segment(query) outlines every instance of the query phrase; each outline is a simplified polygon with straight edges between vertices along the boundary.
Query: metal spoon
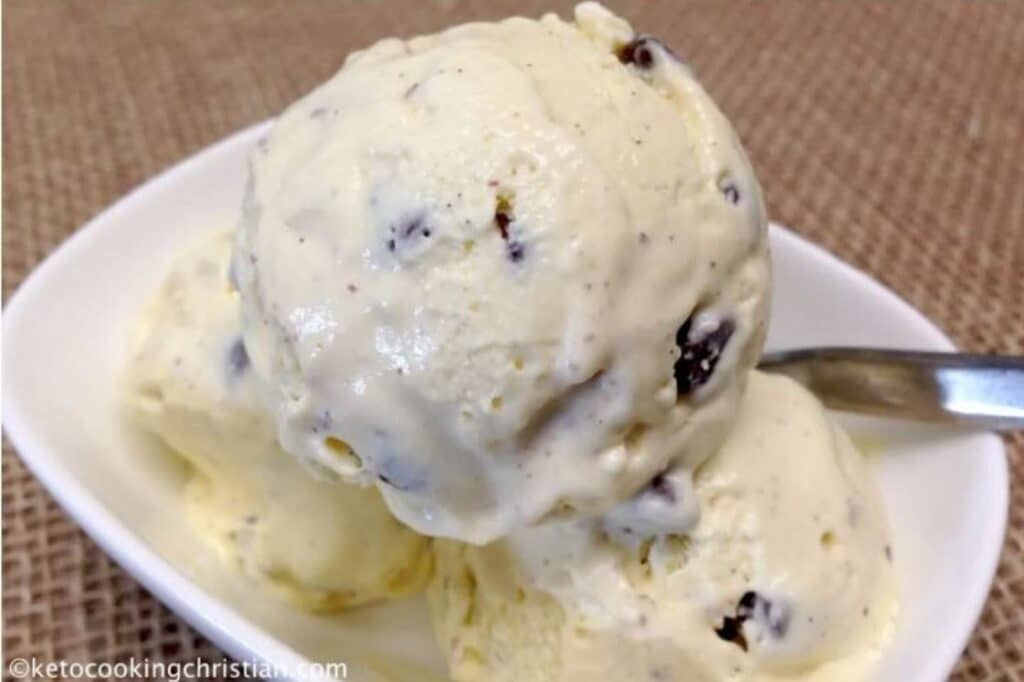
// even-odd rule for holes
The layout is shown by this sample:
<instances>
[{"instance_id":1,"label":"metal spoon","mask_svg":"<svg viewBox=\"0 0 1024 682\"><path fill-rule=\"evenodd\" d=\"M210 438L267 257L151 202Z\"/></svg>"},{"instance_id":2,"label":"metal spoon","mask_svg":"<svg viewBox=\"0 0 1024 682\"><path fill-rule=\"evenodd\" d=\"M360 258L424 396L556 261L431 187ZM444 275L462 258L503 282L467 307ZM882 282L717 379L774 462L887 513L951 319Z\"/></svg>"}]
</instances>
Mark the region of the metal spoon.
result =
<instances>
[{"instance_id":1,"label":"metal spoon","mask_svg":"<svg viewBox=\"0 0 1024 682\"><path fill-rule=\"evenodd\" d=\"M786 374L810 389L829 407L837 410L931 422L949 423L995 430L1024 429L1024 357L835 347L802 349L768 353L762 357L759 368L769 372Z\"/></svg>"}]
</instances>

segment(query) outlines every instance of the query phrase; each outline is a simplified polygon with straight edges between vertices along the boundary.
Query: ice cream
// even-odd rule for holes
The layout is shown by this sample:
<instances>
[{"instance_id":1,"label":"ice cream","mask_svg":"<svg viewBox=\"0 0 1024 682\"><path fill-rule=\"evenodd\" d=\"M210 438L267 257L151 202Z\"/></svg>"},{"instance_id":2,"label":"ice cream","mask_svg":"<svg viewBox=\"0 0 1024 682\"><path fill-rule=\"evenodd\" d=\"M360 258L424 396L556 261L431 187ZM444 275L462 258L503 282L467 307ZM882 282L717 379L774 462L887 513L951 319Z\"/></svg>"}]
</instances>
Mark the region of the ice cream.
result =
<instances>
[{"instance_id":1,"label":"ice cream","mask_svg":"<svg viewBox=\"0 0 1024 682\"><path fill-rule=\"evenodd\" d=\"M228 280L232 233L223 230L182 254L134 330L133 348L125 377L127 401L132 416L193 465L194 471L185 493L189 516L225 559L302 606L320 611L354 605L379 598L398 596L422 588L430 572L429 541L405 528L388 512L376 490L329 480L328 475L315 476L278 447L273 422L263 405L240 333L238 294Z\"/></svg>"},{"instance_id":2,"label":"ice cream","mask_svg":"<svg viewBox=\"0 0 1024 682\"><path fill-rule=\"evenodd\" d=\"M669 49L594 3L583 3L570 23L553 16L473 24L406 41L390 39L349 57L339 74L285 111L254 155L234 262L243 302L244 339L255 370L270 388L283 448L351 480L378 485L390 509L419 532L485 544L525 524L622 508L619 521L628 525L639 510L629 499L659 475L671 475L681 485L723 439L764 336L769 271L761 193L733 130L685 66ZM655 526L693 517L693 504L663 510Z\"/></svg>"},{"instance_id":3,"label":"ice cream","mask_svg":"<svg viewBox=\"0 0 1024 682\"><path fill-rule=\"evenodd\" d=\"M698 469L695 482L701 518L693 530L641 539L607 532L599 521L568 521L515 532L507 540L482 548L448 541L437 544L437 573L429 591L439 639L457 682L514 680L518 682L603 679L676 681L863 680L890 635L897 610L885 518L866 463L812 395L788 379L753 372L735 424L723 447ZM674 489L666 484L659 494L671 497Z\"/></svg>"},{"instance_id":4,"label":"ice cream","mask_svg":"<svg viewBox=\"0 0 1024 682\"><path fill-rule=\"evenodd\" d=\"M862 680L889 637L898 610L885 517L866 464L815 398L792 382L753 371L765 333L770 275L761 192L733 130L674 52L594 3L583 3L570 23L553 16L473 24L406 41L388 39L349 57L339 74L286 110L254 152L229 274L227 234L183 258L144 318L129 376L131 404L137 418L195 464L189 508L228 558L316 609L414 591L436 568L428 589L437 637L457 682L619 680L773 682Z\"/></svg>"}]
</instances>

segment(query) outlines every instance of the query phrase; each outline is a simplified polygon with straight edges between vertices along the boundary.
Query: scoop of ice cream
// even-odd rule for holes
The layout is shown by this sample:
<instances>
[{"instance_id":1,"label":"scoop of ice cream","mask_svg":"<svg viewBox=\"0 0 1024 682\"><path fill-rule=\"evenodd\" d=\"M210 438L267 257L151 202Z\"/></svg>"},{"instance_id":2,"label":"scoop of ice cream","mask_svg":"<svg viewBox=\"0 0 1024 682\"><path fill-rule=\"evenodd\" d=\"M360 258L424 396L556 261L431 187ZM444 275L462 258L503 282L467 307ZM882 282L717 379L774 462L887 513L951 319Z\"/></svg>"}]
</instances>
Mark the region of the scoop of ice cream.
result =
<instances>
[{"instance_id":1,"label":"scoop of ice cream","mask_svg":"<svg viewBox=\"0 0 1024 682\"><path fill-rule=\"evenodd\" d=\"M609 535L601 522L573 520L518 531L505 540L483 548L444 540L436 544L437 571L429 591L439 641L449 660L453 678L459 682L605 679L674 681L865 680L897 614L886 522L865 461L812 395L788 379L753 373L733 431L722 448L698 470L695 483L701 519L691 531L630 540L627 534Z\"/></svg>"},{"instance_id":2,"label":"scoop of ice cream","mask_svg":"<svg viewBox=\"0 0 1024 682\"><path fill-rule=\"evenodd\" d=\"M263 407L240 330L238 294L228 281L232 234L223 231L181 256L134 330L133 348L126 374L127 403L133 417L195 466L185 494L190 518L226 559L260 580L271 583L293 601L310 609L332 609L404 594L422 587L430 570L429 540L414 534L391 516L376 490L316 477L277 446L273 421Z\"/></svg>"},{"instance_id":3,"label":"scoop of ice cream","mask_svg":"<svg viewBox=\"0 0 1024 682\"><path fill-rule=\"evenodd\" d=\"M484 543L545 516L600 511L629 498L670 466L683 478L720 443L762 341L769 273L760 190L733 130L675 53L594 3L584 3L570 23L553 16L472 24L403 42L392 38L351 56L337 76L286 110L251 158L251 176L234 260L243 300L245 342L256 370L275 390L276 414L284 449L356 481L377 483L394 514L420 532Z\"/></svg>"}]
</instances>

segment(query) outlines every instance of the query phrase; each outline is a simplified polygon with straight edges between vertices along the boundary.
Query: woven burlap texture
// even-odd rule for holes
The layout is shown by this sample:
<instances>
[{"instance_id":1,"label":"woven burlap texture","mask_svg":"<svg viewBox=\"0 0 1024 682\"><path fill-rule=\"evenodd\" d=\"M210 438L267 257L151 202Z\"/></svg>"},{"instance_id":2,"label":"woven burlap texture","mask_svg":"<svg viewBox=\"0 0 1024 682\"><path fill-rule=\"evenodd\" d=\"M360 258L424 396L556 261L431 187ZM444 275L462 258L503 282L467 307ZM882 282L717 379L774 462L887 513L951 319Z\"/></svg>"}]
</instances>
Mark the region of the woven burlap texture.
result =
<instances>
[{"instance_id":1,"label":"woven burlap texture","mask_svg":"<svg viewBox=\"0 0 1024 682\"><path fill-rule=\"evenodd\" d=\"M620 1L616 7L639 27L657 33L690 62L743 137L766 192L771 215L891 286L969 350L1024 353L1024 2L976 2L636 2ZM413 35L470 19L571 10L567 2L282 2L91 2L41 0L3 3L3 288L7 298L32 268L85 221L151 174L237 129L267 117L333 73L347 52L385 35ZM7 447L3 457L3 658L94 660L219 658L221 654L126 575L75 527ZM957 680L1024 680L1024 437L1009 439L1014 479L1010 528L996 583L983 617L954 675Z\"/></svg>"}]
</instances>

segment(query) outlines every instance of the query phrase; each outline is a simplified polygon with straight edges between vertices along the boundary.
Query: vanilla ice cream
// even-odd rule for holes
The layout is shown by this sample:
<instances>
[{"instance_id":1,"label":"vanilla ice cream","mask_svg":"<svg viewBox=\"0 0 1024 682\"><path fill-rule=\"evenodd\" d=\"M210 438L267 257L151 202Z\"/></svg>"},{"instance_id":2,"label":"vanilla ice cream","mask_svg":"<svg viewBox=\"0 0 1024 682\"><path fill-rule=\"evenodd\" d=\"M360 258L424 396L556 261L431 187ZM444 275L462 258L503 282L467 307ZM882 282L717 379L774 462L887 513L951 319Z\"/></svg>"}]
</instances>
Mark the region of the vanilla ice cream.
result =
<instances>
[{"instance_id":1,"label":"vanilla ice cream","mask_svg":"<svg viewBox=\"0 0 1024 682\"><path fill-rule=\"evenodd\" d=\"M597 679L679 681L869 680L870 668L892 631L897 610L886 521L865 461L812 395L789 379L754 372L734 426L723 448L698 469L695 482L701 519L691 531L644 538L608 533L600 520L571 520L514 532L507 540L482 548L445 540L437 544L437 572L429 592L438 636L456 681L568 681ZM663 481L649 494L672 498L673 485Z\"/></svg>"},{"instance_id":2,"label":"vanilla ice cream","mask_svg":"<svg viewBox=\"0 0 1024 682\"><path fill-rule=\"evenodd\" d=\"M732 129L675 52L589 1L567 22L555 16L470 24L411 40L388 39L350 56L335 77L287 109L253 152L238 234L222 233L182 257L140 322L126 381L132 415L195 466L186 494L190 515L227 559L310 609L329 609L407 593L427 584L435 631L455 682L571 682L600 679L672 682L852 682L865 679L893 631L898 609L886 520L866 462L816 399L792 381L753 371L764 339L770 282L765 213L758 183Z\"/></svg>"},{"instance_id":3,"label":"vanilla ice cream","mask_svg":"<svg viewBox=\"0 0 1024 682\"><path fill-rule=\"evenodd\" d=\"M676 55L598 5L584 2L570 23L553 16L471 24L407 41L390 39L350 56L338 75L285 111L254 155L234 261L243 303L244 341L256 371L270 387L283 448L355 482L376 482L393 513L419 532L483 544L536 520L601 512L625 503L618 525L627 526L639 511L629 498L668 469L683 490L692 470L722 442L764 335L769 269L761 192L732 128ZM671 509L655 526L692 514L692 503Z\"/></svg>"},{"instance_id":4,"label":"vanilla ice cream","mask_svg":"<svg viewBox=\"0 0 1024 682\"><path fill-rule=\"evenodd\" d=\"M388 511L376 490L329 480L328 475L315 476L281 450L276 441L274 425L263 406L240 332L238 295L228 278L232 236L225 230L203 241L180 257L136 327L126 377L127 403L133 417L193 464L194 472L185 492L189 517L225 559L303 607L322 610L349 606L384 597L399 596L421 588L430 572L429 542L398 523Z\"/></svg>"}]
</instances>

